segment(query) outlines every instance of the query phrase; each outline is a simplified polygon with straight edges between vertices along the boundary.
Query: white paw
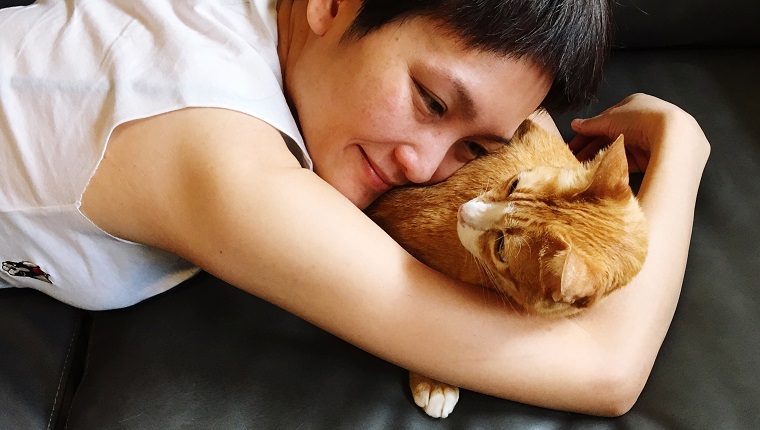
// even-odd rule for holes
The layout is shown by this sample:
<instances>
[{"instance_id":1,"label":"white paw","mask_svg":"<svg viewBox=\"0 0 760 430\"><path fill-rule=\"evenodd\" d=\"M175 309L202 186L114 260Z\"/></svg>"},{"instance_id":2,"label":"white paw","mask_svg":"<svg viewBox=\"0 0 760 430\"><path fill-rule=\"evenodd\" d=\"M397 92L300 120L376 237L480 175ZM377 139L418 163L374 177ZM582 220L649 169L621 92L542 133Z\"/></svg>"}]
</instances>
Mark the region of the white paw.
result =
<instances>
[{"instance_id":1,"label":"white paw","mask_svg":"<svg viewBox=\"0 0 760 430\"><path fill-rule=\"evenodd\" d=\"M410 385L415 403L424 410L430 416L436 418L446 418L453 410L459 398L459 388L410 372Z\"/></svg>"}]
</instances>

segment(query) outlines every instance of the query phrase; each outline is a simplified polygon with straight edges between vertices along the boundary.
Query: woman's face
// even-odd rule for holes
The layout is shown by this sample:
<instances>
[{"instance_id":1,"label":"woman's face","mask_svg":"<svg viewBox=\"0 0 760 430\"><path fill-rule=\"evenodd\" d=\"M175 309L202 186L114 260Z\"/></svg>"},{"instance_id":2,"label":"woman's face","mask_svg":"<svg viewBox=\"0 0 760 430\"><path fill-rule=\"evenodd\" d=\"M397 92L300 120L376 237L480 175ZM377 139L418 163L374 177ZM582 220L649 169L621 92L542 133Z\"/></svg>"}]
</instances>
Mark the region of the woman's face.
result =
<instances>
[{"instance_id":1,"label":"woman's face","mask_svg":"<svg viewBox=\"0 0 760 430\"><path fill-rule=\"evenodd\" d=\"M548 91L552 80L542 69L529 61L464 49L452 38L443 34L431 21L415 18L398 25L389 25L358 40L340 41L355 14L343 9L322 35L311 37L301 52L298 62L286 79L289 95L296 108L304 137L317 174L362 209L390 188L408 183L429 184L443 180L478 155L496 150L509 140L521 122L536 110Z\"/></svg>"}]
</instances>

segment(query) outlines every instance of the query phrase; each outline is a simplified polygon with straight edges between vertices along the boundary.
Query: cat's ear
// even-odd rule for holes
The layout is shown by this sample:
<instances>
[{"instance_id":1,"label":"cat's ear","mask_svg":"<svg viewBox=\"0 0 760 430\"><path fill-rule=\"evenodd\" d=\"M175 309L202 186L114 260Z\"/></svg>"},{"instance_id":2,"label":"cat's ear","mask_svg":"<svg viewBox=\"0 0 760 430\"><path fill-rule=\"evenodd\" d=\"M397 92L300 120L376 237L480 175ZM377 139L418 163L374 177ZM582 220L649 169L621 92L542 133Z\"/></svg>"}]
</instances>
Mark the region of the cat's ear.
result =
<instances>
[{"instance_id":1,"label":"cat's ear","mask_svg":"<svg viewBox=\"0 0 760 430\"><path fill-rule=\"evenodd\" d=\"M581 308L590 304L591 298L596 295L598 280L582 257L575 252L569 244L563 240L554 240L552 246L556 251L553 255L547 256L548 260L541 263L541 282L555 302L563 302Z\"/></svg>"},{"instance_id":2,"label":"cat's ear","mask_svg":"<svg viewBox=\"0 0 760 430\"><path fill-rule=\"evenodd\" d=\"M624 198L630 195L628 164L624 144L623 136L621 134L618 139L597 155L589 164L594 170L592 179L586 193L602 198Z\"/></svg>"}]
</instances>

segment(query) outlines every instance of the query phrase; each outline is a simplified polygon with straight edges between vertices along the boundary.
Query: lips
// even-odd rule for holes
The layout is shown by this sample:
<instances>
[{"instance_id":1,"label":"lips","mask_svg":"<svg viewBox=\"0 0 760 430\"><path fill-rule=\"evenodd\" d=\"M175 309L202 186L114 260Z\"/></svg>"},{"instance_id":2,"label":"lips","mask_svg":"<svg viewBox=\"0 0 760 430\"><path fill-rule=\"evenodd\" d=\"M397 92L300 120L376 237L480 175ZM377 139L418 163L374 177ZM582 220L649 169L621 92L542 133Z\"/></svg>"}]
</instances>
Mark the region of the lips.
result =
<instances>
[{"instance_id":1,"label":"lips","mask_svg":"<svg viewBox=\"0 0 760 430\"><path fill-rule=\"evenodd\" d=\"M395 184L385 176L380 169L375 166L361 147L358 149L360 149L363 159L363 169L368 185L379 195L391 189Z\"/></svg>"}]
</instances>

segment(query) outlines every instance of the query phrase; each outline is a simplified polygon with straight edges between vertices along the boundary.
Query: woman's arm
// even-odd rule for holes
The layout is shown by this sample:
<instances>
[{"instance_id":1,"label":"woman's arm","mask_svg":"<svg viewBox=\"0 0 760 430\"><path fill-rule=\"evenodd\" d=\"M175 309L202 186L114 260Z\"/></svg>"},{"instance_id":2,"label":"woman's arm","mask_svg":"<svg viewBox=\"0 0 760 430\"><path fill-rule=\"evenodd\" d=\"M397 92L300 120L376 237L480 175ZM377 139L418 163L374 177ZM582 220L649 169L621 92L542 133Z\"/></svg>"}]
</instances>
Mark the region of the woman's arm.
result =
<instances>
[{"instance_id":1,"label":"woman's arm","mask_svg":"<svg viewBox=\"0 0 760 430\"><path fill-rule=\"evenodd\" d=\"M622 414L633 403L648 374L673 313L684 268L694 198L701 169L678 166L668 154L653 158L641 194L652 232L650 257L637 280L589 313L574 319L549 321L511 313L496 294L449 279L416 261L351 203L314 174L299 167L273 127L237 112L209 109L189 109L134 123L115 134L103 164L88 190L96 203L85 212L108 233L173 251L224 280L285 309L388 361L434 378L474 390L541 406L604 415ZM103 189L99 184L119 184Z\"/></svg>"},{"instance_id":2,"label":"woman's arm","mask_svg":"<svg viewBox=\"0 0 760 430\"><path fill-rule=\"evenodd\" d=\"M637 197L648 220L649 234L649 252L644 267L629 285L612 295L600 306L577 320L578 324L605 343L599 346L617 363L611 363L611 380L617 380L632 407L650 373L655 359L673 316L679 296L687 260L697 193L703 170L709 156L710 145L694 118L675 106L647 95L634 94L594 118L572 123L578 135L570 144L581 159L591 157L598 148L598 142L609 142L619 135L624 133L631 171L646 171Z\"/></svg>"}]
</instances>

